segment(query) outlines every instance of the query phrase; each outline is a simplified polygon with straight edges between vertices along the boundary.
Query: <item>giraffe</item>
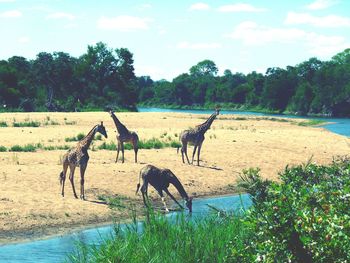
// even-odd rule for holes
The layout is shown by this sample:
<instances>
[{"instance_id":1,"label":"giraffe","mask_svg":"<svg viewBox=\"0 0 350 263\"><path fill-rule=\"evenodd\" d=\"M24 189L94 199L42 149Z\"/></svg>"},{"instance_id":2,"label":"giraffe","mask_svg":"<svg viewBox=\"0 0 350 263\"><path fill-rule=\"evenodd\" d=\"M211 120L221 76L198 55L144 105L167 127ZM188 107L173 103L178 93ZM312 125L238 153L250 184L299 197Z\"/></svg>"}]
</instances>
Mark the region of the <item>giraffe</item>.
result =
<instances>
[{"instance_id":1,"label":"giraffe","mask_svg":"<svg viewBox=\"0 0 350 263\"><path fill-rule=\"evenodd\" d=\"M131 145L132 143L135 154L135 163L137 163L138 143L139 139L137 134L135 133L137 132L130 131L123 125L115 115L113 111L110 111L110 114L116 126L117 130L119 134L117 136L117 141L118 145L117 146L117 154L116 161L114 162L118 162L118 160L120 149L122 152L122 163L124 163L124 142L131 142Z\"/></svg>"},{"instance_id":2,"label":"giraffe","mask_svg":"<svg viewBox=\"0 0 350 263\"><path fill-rule=\"evenodd\" d=\"M147 206L148 196L147 189L148 191L148 183L152 185L157 191L161 197L166 212L169 212L168 208L167 208L163 194L163 191L169 195L173 201L179 205L182 210L183 208L169 191L168 188L170 184L174 185L174 186L178 191L182 198L186 201L186 205L190 213L192 212L192 197L189 197L181 183L177 177L168 169L161 169L156 167L152 165L147 165L141 169L139 177L139 182L137 185L136 195L140 187L140 180L142 177L143 183L141 190L144 204Z\"/></svg>"},{"instance_id":3,"label":"giraffe","mask_svg":"<svg viewBox=\"0 0 350 263\"><path fill-rule=\"evenodd\" d=\"M80 198L85 201L84 188L84 177L87 166L89 160L88 149L94 137L94 135L98 132L105 136L107 139L107 134L104 126L102 121L101 124L94 126L90 132L81 140L77 144L76 146L68 150L68 151L63 157L63 170L60 174L60 183L62 187L62 197L64 197L64 189L66 174L68 167L70 168L70 174L69 179L72 185L72 187L75 198L78 198L75 190L74 181L74 174L76 166L80 166L81 185L80 192Z\"/></svg>"},{"instance_id":4,"label":"giraffe","mask_svg":"<svg viewBox=\"0 0 350 263\"><path fill-rule=\"evenodd\" d=\"M187 147L188 143L192 143L194 146L194 148L192 156L192 160L191 164L193 164L194 158L197 149L198 147L197 156L197 164L199 167L199 161L201 148L204 140L205 138L204 133L208 130L215 119L219 113L220 110L216 108L214 113L207 119L207 121L202 124L196 126L195 128L182 131L179 137L182 145L181 148L182 159L183 163L185 163L184 156L185 154L188 164L190 164L189 159L187 153Z\"/></svg>"}]
</instances>

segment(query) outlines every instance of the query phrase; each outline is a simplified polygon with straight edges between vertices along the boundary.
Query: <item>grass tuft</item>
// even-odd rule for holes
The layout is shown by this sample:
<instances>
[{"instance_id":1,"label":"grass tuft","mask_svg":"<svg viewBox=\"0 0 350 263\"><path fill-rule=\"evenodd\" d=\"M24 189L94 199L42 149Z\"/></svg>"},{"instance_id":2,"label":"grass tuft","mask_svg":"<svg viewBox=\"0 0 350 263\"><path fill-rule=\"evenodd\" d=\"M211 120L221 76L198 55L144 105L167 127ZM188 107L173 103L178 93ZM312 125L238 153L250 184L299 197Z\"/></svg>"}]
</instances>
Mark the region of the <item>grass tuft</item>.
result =
<instances>
[{"instance_id":1,"label":"grass tuft","mask_svg":"<svg viewBox=\"0 0 350 263\"><path fill-rule=\"evenodd\" d=\"M41 123L40 125L40 122L35 121L31 121L19 122L14 121L13 123L13 127L40 127Z\"/></svg>"},{"instance_id":2,"label":"grass tuft","mask_svg":"<svg viewBox=\"0 0 350 263\"><path fill-rule=\"evenodd\" d=\"M7 150L8 149L4 146L0 146L0 152L6 152Z\"/></svg>"},{"instance_id":3,"label":"grass tuft","mask_svg":"<svg viewBox=\"0 0 350 263\"><path fill-rule=\"evenodd\" d=\"M0 127L8 127L7 123L4 121L0 121Z\"/></svg>"}]
</instances>

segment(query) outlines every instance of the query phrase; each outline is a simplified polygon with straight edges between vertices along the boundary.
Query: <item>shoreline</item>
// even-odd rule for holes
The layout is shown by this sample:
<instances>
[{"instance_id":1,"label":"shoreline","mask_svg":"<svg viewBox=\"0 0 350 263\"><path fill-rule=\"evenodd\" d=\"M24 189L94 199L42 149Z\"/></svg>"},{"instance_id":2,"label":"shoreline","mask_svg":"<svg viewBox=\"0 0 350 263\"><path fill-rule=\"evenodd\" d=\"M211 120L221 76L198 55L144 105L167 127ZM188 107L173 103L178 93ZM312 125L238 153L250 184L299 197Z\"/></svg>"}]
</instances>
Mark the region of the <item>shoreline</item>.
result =
<instances>
[{"instance_id":1,"label":"shoreline","mask_svg":"<svg viewBox=\"0 0 350 263\"><path fill-rule=\"evenodd\" d=\"M281 115L281 117L291 115L289 116L294 116L298 118L350 118L350 116L334 116L332 115L319 113L302 115L286 111L285 112L281 112L272 110L256 108L245 107L244 105L239 105L242 107L225 107L225 105L219 108L221 108L221 110L228 111L245 112L258 113L274 115ZM172 105L168 105L146 104L141 104L136 106L137 110L139 108L157 108L161 109L182 110L195 110L199 111L208 110L212 110L216 107L213 104L207 107L205 106L190 106Z\"/></svg>"},{"instance_id":2,"label":"shoreline","mask_svg":"<svg viewBox=\"0 0 350 263\"><path fill-rule=\"evenodd\" d=\"M112 216L114 215L110 215L104 219L107 219L101 222L101 220L97 221L92 220L92 222L85 224L78 222L67 225L47 226L43 228L45 229L42 233L38 234L34 233L39 229L41 229L44 227L37 227L33 229L29 230L18 229L14 231L3 231L6 233L10 232L11 234L5 235L7 234L0 233L0 250L2 246L13 245L17 245L34 242L51 239L58 238L62 236L69 235L74 233L83 231L102 227L111 226L115 223L125 224L126 223L131 222L132 219L128 216L119 215L115 217ZM240 195L246 193L238 192L231 192L227 191L221 191L223 192L214 191L213 194L209 194L197 195L195 199L202 199L215 198L219 197ZM143 215L137 215L137 221L142 221L144 217ZM156 203L161 202L158 199Z\"/></svg>"}]
</instances>

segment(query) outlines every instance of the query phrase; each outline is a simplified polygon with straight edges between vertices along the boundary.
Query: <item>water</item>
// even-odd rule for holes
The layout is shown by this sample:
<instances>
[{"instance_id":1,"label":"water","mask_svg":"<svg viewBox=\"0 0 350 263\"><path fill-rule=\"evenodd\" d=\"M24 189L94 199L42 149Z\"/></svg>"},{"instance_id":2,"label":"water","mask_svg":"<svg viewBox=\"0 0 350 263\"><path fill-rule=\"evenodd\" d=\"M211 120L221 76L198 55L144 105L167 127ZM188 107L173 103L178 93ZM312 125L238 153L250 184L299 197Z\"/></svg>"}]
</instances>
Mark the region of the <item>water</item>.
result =
<instances>
[{"instance_id":1,"label":"water","mask_svg":"<svg viewBox=\"0 0 350 263\"><path fill-rule=\"evenodd\" d=\"M320 120L330 123L320 126L327 129L332 132L349 137L350 135L350 118L332 118L324 117L326 118L316 117L304 117L292 115L272 114L245 111L221 110L219 114L236 114L241 115L260 116L275 117L292 118L296 118L313 119ZM152 108L145 108L141 107L138 108L139 112L177 112L181 113L202 114L212 114L214 110L190 110L174 109Z\"/></svg>"},{"instance_id":2,"label":"water","mask_svg":"<svg viewBox=\"0 0 350 263\"><path fill-rule=\"evenodd\" d=\"M66 259L66 255L73 251L77 242L83 242L87 244L98 244L102 240L109 237L112 237L113 229L113 225L84 230L65 235L44 240L40 240L23 243L0 246L0 262L17 263L23 262L30 263L46 263L61 262ZM208 205L214 206L219 209L227 211L235 211L249 207L252 204L248 194L243 195L227 196L210 198L198 199L193 199L193 219L207 215L211 210ZM167 214L168 217L176 217L176 212ZM140 221L139 225L140 229L142 225Z\"/></svg>"}]
</instances>

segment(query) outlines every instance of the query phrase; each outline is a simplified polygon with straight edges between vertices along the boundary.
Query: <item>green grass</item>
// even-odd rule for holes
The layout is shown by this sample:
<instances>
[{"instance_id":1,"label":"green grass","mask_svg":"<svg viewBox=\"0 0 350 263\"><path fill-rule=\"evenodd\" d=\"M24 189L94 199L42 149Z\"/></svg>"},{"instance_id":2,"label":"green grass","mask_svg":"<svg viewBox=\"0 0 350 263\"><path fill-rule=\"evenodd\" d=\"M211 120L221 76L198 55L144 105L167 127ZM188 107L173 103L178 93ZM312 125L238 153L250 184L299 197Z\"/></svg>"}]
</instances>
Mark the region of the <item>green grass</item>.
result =
<instances>
[{"instance_id":1,"label":"green grass","mask_svg":"<svg viewBox=\"0 0 350 263\"><path fill-rule=\"evenodd\" d=\"M8 149L4 146L0 146L0 152L6 152L7 150Z\"/></svg>"},{"instance_id":2,"label":"green grass","mask_svg":"<svg viewBox=\"0 0 350 263\"><path fill-rule=\"evenodd\" d=\"M76 123L76 121L71 121L65 120L65 125L75 125Z\"/></svg>"},{"instance_id":3,"label":"green grass","mask_svg":"<svg viewBox=\"0 0 350 263\"><path fill-rule=\"evenodd\" d=\"M80 133L76 136L70 137L65 138L65 141L68 142L79 141L83 139L86 135L84 133ZM99 134L97 134L94 138L93 140L102 140L102 136Z\"/></svg>"},{"instance_id":4,"label":"green grass","mask_svg":"<svg viewBox=\"0 0 350 263\"><path fill-rule=\"evenodd\" d=\"M140 140L138 144L138 149L160 149L169 147L174 148L180 147L181 145L179 142L175 141L169 141L165 142L160 140L156 138L152 138L148 140ZM113 142L108 143L104 142L102 144L97 147L97 149L102 150L116 150L117 148L116 144ZM133 149L132 145L129 143L124 144L124 150L129 150Z\"/></svg>"},{"instance_id":5,"label":"green grass","mask_svg":"<svg viewBox=\"0 0 350 263\"><path fill-rule=\"evenodd\" d=\"M81 133L80 132L77 136L69 137L65 138L65 140L66 142L79 141L85 137L85 134Z\"/></svg>"},{"instance_id":6,"label":"green grass","mask_svg":"<svg viewBox=\"0 0 350 263\"><path fill-rule=\"evenodd\" d=\"M320 120L312 119L307 121L301 122L299 122L298 125L301 126L315 126L325 124L326 122L322 120Z\"/></svg>"},{"instance_id":7,"label":"green grass","mask_svg":"<svg viewBox=\"0 0 350 263\"><path fill-rule=\"evenodd\" d=\"M116 195L111 196L107 195L99 195L98 198L100 201L104 201L109 207L109 208L114 209L123 209L127 208L125 201L129 199L128 198L124 196L116 194Z\"/></svg>"},{"instance_id":8,"label":"green grass","mask_svg":"<svg viewBox=\"0 0 350 263\"><path fill-rule=\"evenodd\" d=\"M35 152L38 147L36 145L30 144L28 144L24 146L17 145L13 145L15 146L10 147L9 151L14 152Z\"/></svg>"},{"instance_id":9,"label":"green grass","mask_svg":"<svg viewBox=\"0 0 350 263\"><path fill-rule=\"evenodd\" d=\"M0 121L0 127L8 127L7 123L4 121Z\"/></svg>"},{"instance_id":10,"label":"green grass","mask_svg":"<svg viewBox=\"0 0 350 263\"><path fill-rule=\"evenodd\" d=\"M113 142L108 143L104 142L102 144L97 147L97 149L102 150L116 150L116 144Z\"/></svg>"},{"instance_id":11,"label":"green grass","mask_svg":"<svg viewBox=\"0 0 350 263\"><path fill-rule=\"evenodd\" d=\"M224 262L228 254L229 248L235 247L240 251L244 250L244 242L246 238L250 233L242 222L239 216L228 215L224 216L212 215L200 220L191 220L184 214L180 214L173 223L167 218L149 211L148 219L144 224L143 232L137 228L135 216L133 224L123 230L117 224L115 227L115 237L104 239L100 245L87 245L80 243L75 252L68 256L67 262L131 262L135 263L154 262L174 263L191 262Z\"/></svg>"},{"instance_id":12,"label":"green grass","mask_svg":"<svg viewBox=\"0 0 350 263\"><path fill-rule=\"evenodd\" d=\"M8 151L13 152L34 152L40 149L41 150L45 150L49 151L54 150L66 150L70 148L71 147L67 145L57 146L45 146L40 143L36 143L38 144L28 144L23 146L19 145L14 145L9 148ZM7 150L5 146L4 148L3 148L5 152ZM4 146L0 146L0 153L1 151L1 147L3 147Z\"/></svg>"},{"instance_id":13,"label":"green grass","mask_svg":"<svg viewBox=\"0 0 350 263\"><path fill-rule=\"evenodd\" d=\"M42 124L40 122L34 121L17 122L15 122L14 120L13 125L13 127L38 127Z\"/></svg>"}]
</instances>

